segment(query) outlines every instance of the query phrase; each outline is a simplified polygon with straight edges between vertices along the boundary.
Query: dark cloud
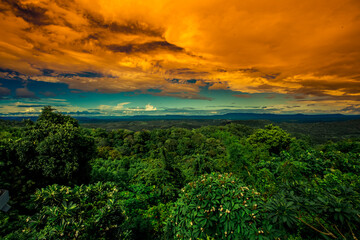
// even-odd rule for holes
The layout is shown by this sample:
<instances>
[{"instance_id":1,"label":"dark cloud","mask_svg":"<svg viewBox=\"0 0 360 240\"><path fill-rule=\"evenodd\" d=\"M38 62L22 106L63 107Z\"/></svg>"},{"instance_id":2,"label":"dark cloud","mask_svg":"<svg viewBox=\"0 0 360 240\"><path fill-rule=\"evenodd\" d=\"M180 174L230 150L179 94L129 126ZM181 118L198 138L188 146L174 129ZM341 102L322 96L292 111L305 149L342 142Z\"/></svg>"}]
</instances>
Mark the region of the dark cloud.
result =
<instances>
[{"instance_id":1,"label":"dark cloud","mask_svg":"<svg viewBox=\"0 0 360 240\"><path fill-rule=\"evenodd\" d=\"M57 76L68 77L79 77L96 78L100 78L105 76L101 73L97 72L80 72L78 73L68 73L60 74Z\"/></svg>"},{"instance_id":2,"label":"dark cloud","mask_svg":"<svg viewBox=\"0 0 360 240\"><path fill-rule=\"evenodd\" d=\"M4 87L0 87L0 96L5 96L10 95L11 92L10 89Z\"/></svg>"},{"instance_id":3,"label":"dark cloud","mask_svg":"<svg viewBox=\"0 0 360 240\"><path fill-rule=\"evenodd\" d=\"M31 3L24 4L17 0L4 0L4 4L5 3L9 5L11 10L14 14L14 15L23 19L27 22L31 24L40 26L53 24L52 23L52 21L50 17L46 14L47 10L46 8L43 8Z\"/></svg>"},{"instance_id":4,"label":"dark cloud","mask_svg":"<svg viewBox=\"0 0 360 240\"><path fill-rule=\"evenodd\" d=\"M158 89L148 89L144 92L147 93L151 93L149 94L155 93L159 93L163 91L164 90Z\"/></svg>"},{"instance_id":5,"label":"dark cloud","mask_svg":"<svg viewBox=\"0 0 360 240\"><path fill-rule=\"evenodd\" d=\"M303 80L299 83L301 86L295 89L286 90L288 93L293 95L294 99L304 99L308 97L319 97L319 100L354 100L359 101L360 97L356 94L360 92L360 81L347 80L341 81L319 80L314 79L312 80ZM277 88L274 86L267 85L258 86L262 89L268 88L269 90Z\"/></svg>"},{"instance_id":6,"label":"dark cloud","mask_svg":"<svg viewBox=\"0 0 360 240\"><path fill-rule=\"evenodd\" d=\"M281 73L276 73L274 74L266 74L260 77L267 79L268 80L276 79L280 74Z\"/></svg>"},{"instance_id":7,"label":"dark cloud","mask_svg":"<svg viewBox=\"0 0 360 240\"><path fill-rule=\"evenodd\" d=\"M23 98L37 98L34 92L31 91L26 88L20 88L16 89L16 97Z\"/></svg>"},{"instance_id":8,"label":"dark cloud","mask_svg":"<svg viewBox=\"0 0 360 240\"><path fill-rule=\"evenodd\" d=\"M186 82L192 84L194 84L198 81L195 79L189 79L191 80L186 80Z\"/></svg>"},{"instance_id":9,"label":"dark cloud","mask_svg":"<svg viewBox=\"0 0 360 240\"><path fill-rule=\"evenodd\" d=\"M252 96L248 94L236 94L232 96L235 96L233 97L244 98L251 98Z\"/></svg>"},{"instance_id":10,"label":"dark cloud","mask_svg":"<svg viewBox=\"0 0 360 240\"><path fill-rule=\"evenodd\" d=\"M51 91L44 91L46 92L41 92L39 93L47 97L54 97L58 95Z\"/></svg>"},{"instance_id":11,"label":"dark cloud","mask_svg":"<svg viewBox=\"0 0 360 240\"><path fill-rule=\"evenodd\" d=\"M16 71L15 71L8 69L0 68L0 73L4 73L2 75L3 78L8 79L15 79L13 78L21 79L20 76L21 78L21 74Z\"/></svg>"},{"instance_id":12,"label":"dark cloud","mask_svg":"<svg viewBox=\"0 0 360 240\"><path fill-rule=\"evenodd\" d=\"M15 107L22 108L37 107L44 107L48 105L34 105L36 104L32 105L30 104L27 104L23 105L18 105Z\"/></svg>"},{"instance_id":13,"label":"dark cloud","mask_svg":"<svg viewBox=\"0 0 360 240\"><path fill-rule=\"evenodd\" d=\"M186 68L180 68L176 69L170 69L166 71L167 74L172 75L187 75L202 76L208 74L209 74L209 72L201 71L195 71L194 69Z\"/></svg>"},{"instance_id":14,"label":"dark cloud","mask_svg":"<svg viewBox=\"0 0 360 240\"><path fill-rule=\"evenodd\" d=\"M175 79L167 79L168 82L179 84L194 84L200 81L201 81L203 80L191 79L187 80L174 78Z\"/></svg>"},{"instance_id":15,"label":"dark cloud","mask_svg":"<svg viewBox=\"0 0 360 240\"><path fill-rule=\"evenodd\" d=\"M3 13L7 11L7 9L0 5L0 13Z\"/></svg>"},{"instance_id":16,"label":"dark cloud","mask_svg":"<svg viewBox=\"0 0 360 240\"><path fill-rule=\"evenodd\" d=\"M86 37L81 40L82 43L87 42L91 40L100 40L98 39L102 38L100 33L92 33L90 34Z\"/></svg>"},{"instance_id":17,"label":"dark cloud","mask_svg":"<svg viewBox=\"0 0 360 240\"><path fill-rule=\"evenodd\" d=\"M324 96L328 96L328 94L324 93L324 91L323 89L319 89L303 87L295 90L292 90L291 93L299 94L294 98L299 99L297 98L302 98L302 96L306 97L307 96L316 96L320 97Z\"/></svg>"},{"instance_id":18,"label":"dark cloud","mask_svg":"<svg viewBox=\"0 0 360 240\"><path fill-rule=\"evenodd\" d=\"M60 7L67 10L75 10L73 9L75 5L74 6L75 0L51 0L54 2Z\"/></svg>"},{"instance_id":19,"label":"dark cloud","mask_svg":"<svg viewBox=\"0 0 360 240\"><path fill-rule=\"evenodd\" d=\"M208 82L202 79L182 79L174 78L172 79L164 79L168 82L172 84L187 85L191 85L195 86L208 88L217 83L215 82ZM218 83L221 84L221 82Z\"/></svg>"},{"instance_id":20,"label":"dark cloud","mask_svg":"<svg viewBox=\"0 0 360 240\"><path fill-rule=\"evenodd\" d=\"M238 71L246 73L254 73L261 72L257 69L253 68L240 68L242 69L238 69Z\"/></svg>"},{"instance_id":21,"label":"dark cloud","mask_svg":"<svg viewBox=\"0 0 360 240\"><path fill-rule=\"evenodd\" d=\"M159 28L150 27L150 26L144 23L141 23L137 21L129 21L123 24L114 21L110 22L105 21L104 17L101 14L86 12L85 11L84 16L89 22L91 26L97 28L101 28L109 30L112 32L119 33L135 35L143 35L155 37L162 37L164 30Z\"/></svg>"},{"instance_id":22,"label":"dark cloud","mask_svg":"<svg viewBox=\"0 0 360 240\"><path fill-rule=\"evenodd\" d=\"M42 72L44 76L54 76L52 75L56 72L54 70L50 69L42 69Z\"/></svg>"},{"instance_id":23,"label":"dark cloud","mask_svg":"<svg viewBox=\"0 0 360 240\"><path fill-rule=\"evenodd\" d=\"M360 100L360 96L354 95L349 95L346 93L342 93L342 95L333 95L329 93L326 93L327 89L307 87L301 87L301 88L289 91L290 94L293 94L294 99L296 99L300 100L305 99L309 97L317 97L316 101L317 100L319 101L330 100ZM342 89L342 90L346 91L343 89Z\"/></svg>"},{"instance_id":24,"label":"dark cloud","mask_svg":"<svg viewBox=\"0 0 360 240\"><path fill-rule=\"evenodd\" d=\"M360 105L353 105L346 107L340 110L342 111L356 113L360 113Z\"/></svg>"},{"instance_id":25,"label":"dark cloud","mask_svg":"<svg viewBox=\"0 0 360 240\"><path fill-rule=\"evenodd\" d=\"M329 90L337 90L339 89L347 91L356 90L356 92L359 92L360 90L360 81L344 81L340 82L336 81L328 81L324 80L318 81L314 80L304 80L300 83L306 88L326 89Z\"/></svg>"},{"instance_id":26,"label":"dark cloud","mask_svg":"<svg viewBox=\"0 0 360 240\"><path fill-rule=\"evenodd\" d=\"M152 41L154 42L149 42L141 44L132 44L122 45L114 44L106 46L106 48L114 52L120 52L128 54L135 53L147 53L153 51L157 51L162 50L174 52L180 52L184 50L184 49L180 47L170 43L166 41Z\"/></svg>"}]
</instances>

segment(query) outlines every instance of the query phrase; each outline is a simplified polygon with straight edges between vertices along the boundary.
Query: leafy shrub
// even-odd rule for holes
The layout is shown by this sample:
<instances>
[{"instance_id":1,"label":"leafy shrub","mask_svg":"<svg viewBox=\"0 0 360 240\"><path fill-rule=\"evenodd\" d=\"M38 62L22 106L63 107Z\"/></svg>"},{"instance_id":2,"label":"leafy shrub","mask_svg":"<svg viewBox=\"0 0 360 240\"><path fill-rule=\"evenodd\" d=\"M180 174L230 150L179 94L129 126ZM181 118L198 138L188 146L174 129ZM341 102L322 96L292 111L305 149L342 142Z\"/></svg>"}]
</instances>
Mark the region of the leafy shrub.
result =
<instances>
[{"instance_id":1,"label":"leafy shrub","mask_svg":"<svg viewBox=\"0 0 360 240\"><path fill-rule=\"evenodd\" d=\"M8 211L7 213L0 211L0 237L2 240L1 236L4 236L13 232L14 232L22 226L23 219L27 217L25 216L20 214L18 210L13 208L13 205L11 211Z\"/></svg>"},{"instance_id":2,"label":"leafy shrub","mask_svg":"<svg viewBox=\"0 0 360 240\"><path fill-rule=\"evenodd\" d=\"M282 151L284 150L288 150L292 141L291 135L279 127L271 124L264 127L266 128L263 129L258 129L256 132L249 136L248 141L252 144L264 147L266 150L267 148L270 153L278 154Z\"/></svg>"},{"instance_id":3,"label":"leafy shrub","mask_svg":"<svg viewBox=\"0 0 360 240\"><path fill-rule=\"evenodd\" d=\"M32 199L39 212L26 220L27 223L21 232L36 239L113 239L123 237L122 224L125 220L124 212L120 204L118 190L115 184L109 183L97 183L97 184L85 186L77 186L73 188L57 185L51 185L36 192Z\"/></svg>"},{"instance_id":4,"label":"leafy shrub","mask_svg":"<svg viewBox=\"0 0 360 240\"><path fill-rule=\"evenodd\" d=\"M35 182L31 180L31 176L27 170L19 161L16 155L15 147L17 143L12 139L0 139L0 188L9 190L10 196L11 196L10 200L12 201L11 205L15 204L17 208L19 203L25 202L35 189L34 183Z\"/></svg>"},{"instance_id":5,"label":"leafy shrub","mask_svg":"<svg viewBox=\"0 0 360 240\"><path fill-rule=\"evenodd\" d=\"M351 152L347 153L343 153L339 151L328 151L330 152L326 152L323 154L323 158L327 161L332 163L333 164L333 168L337 168L343 172L347 172L354 173L358 175L360 174L360 163L359 161L360 157L360 153L353 153Z\"/></svg>"},{"instance_id":6,"label":"leafy shrub","mask_svg":"<svg viewBox=\"0 0 360 240\"><path fill-rule=\"evenodd\" d=\"M253 189L246 186L231 174L217 174L213 173L203 175L196 182L191 182L184 187L180 196L174 207L168 220L168 227L169 235L177 239L207 239L207 237L212 237L216 239L267 239L270 235L272 226L268 224L261 211L263 204L260 194Z\"/></svg>"},{"instance_id":7,"label":"leafy shrub","mask_svg":"<svg viewBox=\"0 0 360 240\"><path fill-rule=\"evenodd\" d=\"M323 236L329 236L335 238L344 236L352 238L353 232L358 232L358 227L360 223L359 213L360 197L358 193L351 187L346 186L342 180L338 172L337 174L327 174L324 179L317 179L313 183L303 182L296 182L283 184L280 188L279 193L271 197L265 207L269 218L276 228L280 229L286 235L293 233L302 225L307 236L317 234L318 237ZM311 229L315 231L308 231Z\"/></svg>"},{"instance_id":8,"label":"leafy shrub","mask_svg":"<svg viewBox=\"0 0 360 240\"><path fill-rule=\"evenodd\" d=\"M271 221L278 229L285 230L290 230L295 227L296 227L298 221L297 218L297 212L299 209L295 202L288 199L282 191L271 198L267 203L265 207L266 208L267 216Z\"/></svg>"}]
</instances>

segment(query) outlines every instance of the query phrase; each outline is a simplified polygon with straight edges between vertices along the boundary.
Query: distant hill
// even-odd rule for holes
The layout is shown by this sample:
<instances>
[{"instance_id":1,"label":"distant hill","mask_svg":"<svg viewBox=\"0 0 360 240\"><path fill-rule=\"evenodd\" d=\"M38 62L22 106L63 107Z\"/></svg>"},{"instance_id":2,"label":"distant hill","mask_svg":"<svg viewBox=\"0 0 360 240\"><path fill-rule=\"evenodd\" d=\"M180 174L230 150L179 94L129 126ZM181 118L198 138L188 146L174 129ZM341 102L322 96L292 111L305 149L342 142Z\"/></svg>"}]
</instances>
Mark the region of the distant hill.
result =
<instances>
[{"instance_id":1,"label":"distant hill","mask_svg":"<svg viewBox=\"0 0 360 240\"><path fill-rule=\"evenodd\" d=\"M125 116L97 116L95 117L73 116L81 122L84 123L109 122L110 121L138 121L161 120L198 120L202 119L207 120L268 120L274 122L320 122L343 121L349 120L360 119L360 115L353 115L331 114L318 114L314 115L300 114L269 114L247 113L227 113L229 114L217 115L147 115ZM0 119L11 120L15 120L20 121L24 119L30 119L34 121L38 117L0 117Z\"/></svg>"},{"instance_id":2,"label":"distant hill","mask_svg":"<svg viewBox=\"0 0 360 240\"><path fill-rule=\"evenodd\" d=\"M292 134L296 137L300 137L309 136L313 143L323 143L327 141L338 141L343 139L352 138L360 138L360 119L353 120L344 121L328 122L301 122L303 123L283 122L278 124L280 127Z\"/></svg>"}]
</instances>

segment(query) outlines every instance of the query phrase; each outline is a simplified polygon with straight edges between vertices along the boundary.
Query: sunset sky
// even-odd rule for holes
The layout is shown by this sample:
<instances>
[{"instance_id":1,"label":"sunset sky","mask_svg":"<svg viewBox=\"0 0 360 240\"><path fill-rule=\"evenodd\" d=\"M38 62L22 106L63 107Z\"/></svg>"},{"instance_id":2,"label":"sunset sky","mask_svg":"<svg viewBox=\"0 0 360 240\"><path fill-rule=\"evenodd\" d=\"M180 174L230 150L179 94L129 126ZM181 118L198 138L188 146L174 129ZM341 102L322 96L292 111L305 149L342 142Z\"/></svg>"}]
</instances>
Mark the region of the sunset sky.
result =
<instances>
[{"instance_id":1,"label":"sunset sky","mask_svg":"<svg viewBox=\"0 0 360 240\"><path fill-rule=\"evenodd\" d=\"M114 0L0 0L0 116L10 116L37 115L43 106L51 105L60 111L75 115L88 116L154 114L220 114L232 112L277 113L329 113L360 114L360 0L276 0L272 1L264 0L191 0L148 0L144 1Z\"/></svg>"}]
</instances>

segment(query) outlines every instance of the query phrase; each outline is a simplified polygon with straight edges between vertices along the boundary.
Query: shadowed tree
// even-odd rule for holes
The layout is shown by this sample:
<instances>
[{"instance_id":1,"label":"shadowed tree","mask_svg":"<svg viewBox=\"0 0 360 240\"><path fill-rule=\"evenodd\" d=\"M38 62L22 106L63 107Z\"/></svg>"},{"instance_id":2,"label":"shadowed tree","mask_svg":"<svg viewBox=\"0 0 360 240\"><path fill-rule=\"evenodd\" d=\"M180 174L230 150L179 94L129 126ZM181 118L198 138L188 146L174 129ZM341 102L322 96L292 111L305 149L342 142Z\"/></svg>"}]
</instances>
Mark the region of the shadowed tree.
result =
<instances>
[{"instance_id":1,"label":"shadowed tree","mask_svg":"<svg viewBox=\"0 0 360 240\"><path fill-rule=\"evenodd\" d=\"M94 156L95 150L94 142L92 138L84 134L76 119L70 117L57 112L51 107L47 105L43 110L35 124L27 127L23 134L22 139L18 141L16 148L17 154L21 163L29 170L33 173L32 177L36 178L38 182L49 183L58 183L65 184L82 182L87 178L88 172L87 162Z\"/></svg>"}]
</instances>

